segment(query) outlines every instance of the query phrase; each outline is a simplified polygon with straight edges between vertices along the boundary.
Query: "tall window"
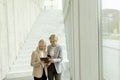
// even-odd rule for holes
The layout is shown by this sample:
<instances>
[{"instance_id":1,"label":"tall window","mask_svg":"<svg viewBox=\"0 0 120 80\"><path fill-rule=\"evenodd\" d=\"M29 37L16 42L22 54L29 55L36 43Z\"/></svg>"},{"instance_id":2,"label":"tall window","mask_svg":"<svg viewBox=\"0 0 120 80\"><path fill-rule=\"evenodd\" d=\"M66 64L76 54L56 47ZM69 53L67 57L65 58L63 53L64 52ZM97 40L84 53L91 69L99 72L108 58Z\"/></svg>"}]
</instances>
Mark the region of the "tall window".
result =
<instances>
[{"instance_id":1,"label":"tall window","mask_svg":"<svg viewBox=\"0 0 120 80\"><path fill-rule=\"evenodd\" d=\"M101 0L102 2L102 12L101 16L102 14L101 18L102 22L101 20L102 24L101 25L102 33L102 70L103 70L102 72L103 76L102 80L120 80L120 0Z\"/></svg>"}]
</instances>

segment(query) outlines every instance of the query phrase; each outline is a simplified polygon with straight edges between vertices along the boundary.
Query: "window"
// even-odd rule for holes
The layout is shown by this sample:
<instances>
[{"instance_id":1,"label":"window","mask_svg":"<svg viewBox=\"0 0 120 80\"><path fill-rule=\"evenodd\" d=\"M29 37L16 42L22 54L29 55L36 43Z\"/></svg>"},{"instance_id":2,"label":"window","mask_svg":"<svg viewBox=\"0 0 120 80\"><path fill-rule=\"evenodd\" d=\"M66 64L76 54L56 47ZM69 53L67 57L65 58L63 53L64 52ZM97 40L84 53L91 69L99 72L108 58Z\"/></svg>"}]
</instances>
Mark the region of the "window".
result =
<instances>
[{"instance_id":1,"label":"window","mask_svg":"<svg viewBox=\"0 0 120 80\"><path fill-rule=\"evenodd\" d=\"M102 23L100 27L101 27L102 33L102 71L103 69L102 74L103 77L102 80L120 80L120 3L119 5L120 1L120 0L100 0L102 1L101 12L102 10L101 15L101 21L102 19L101 23Z\"/></svg>"}]
</instances>

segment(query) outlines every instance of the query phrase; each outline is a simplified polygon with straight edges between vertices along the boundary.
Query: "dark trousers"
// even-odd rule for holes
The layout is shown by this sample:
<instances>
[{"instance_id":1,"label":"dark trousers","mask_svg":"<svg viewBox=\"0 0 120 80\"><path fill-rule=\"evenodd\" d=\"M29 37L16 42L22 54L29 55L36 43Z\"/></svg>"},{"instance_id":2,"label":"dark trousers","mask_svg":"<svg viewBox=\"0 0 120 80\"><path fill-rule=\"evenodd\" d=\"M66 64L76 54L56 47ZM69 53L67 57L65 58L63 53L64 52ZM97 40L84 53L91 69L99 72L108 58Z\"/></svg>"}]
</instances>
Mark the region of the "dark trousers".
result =
<instances>
[{"instance_id":1,"label":"dark trousers","mask_svg":"<svg viewBox=\"0 0 120 80\"><path fill-rule=\"evenodd\" d=\"M48 80L54 80L55 77L55 80L61 80L61 74L58 74L56 71L54 63L52 63L48 68Z\"/></svg>"},{"instance_id":2,"label":"dark trousers","mask_svg":"<svg viewBox=\"0 0 120 80\"><path fill-rule=\"evenodd\" d=\"M43 68L43 74L41 78L34 77L34 80L47 80L46 73L45 75L45 70Z\"/></svg>"}]
</instances>

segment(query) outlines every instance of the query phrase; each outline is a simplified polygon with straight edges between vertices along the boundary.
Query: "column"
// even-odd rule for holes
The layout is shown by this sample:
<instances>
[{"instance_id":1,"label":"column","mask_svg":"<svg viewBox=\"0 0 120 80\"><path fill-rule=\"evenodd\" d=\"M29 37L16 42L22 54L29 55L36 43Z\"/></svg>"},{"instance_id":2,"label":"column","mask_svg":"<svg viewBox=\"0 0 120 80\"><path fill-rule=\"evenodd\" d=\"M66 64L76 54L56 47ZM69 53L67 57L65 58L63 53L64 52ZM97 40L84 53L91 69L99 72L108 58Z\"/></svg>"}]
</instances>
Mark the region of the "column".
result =
<instances>
[{"instance_id":1,"label":"column","mask_svg":"<svg viewBox=\"0 0 120 80\"><path fill-rule=\"evenodd\" d=\"M39 0L0 0L0 80L4 78L9 70L10 66L15 62L16 57L18 57L18 54L21 53L21 51L20 53L22 46L23 48L23 44L33 25L37 19L38 15L39 15L42 8L40 8L42 3L40 3ZM44 1L42 0L41 0L42 2ZM39 4L37 3L39 2Z\"/></svg>"},{"instance_id":2,"label":"column","mask_svg":"<svg viewBox=\"0 0 120 80\"><path fill-rule=\"evenodd\" d=\"M17 54L16 49L16 39L15 26L14 21L15 23L14 10L14 0L7 0L7 12L8 26L8 37L9 51L9 65L12 65L15 60L16 56L16 52Z\"/></svg>"},{"instance_id":3,"label":"column","mask_svg":"<svg viewBox=\"0 0 120 80\"><path fill-rule=\"evenodd\" d=\"M69 56L71 71L72 80L98 80L99 76L99 70L98 65L99 67L98 60L99 59L98 57L99 53L98 55L98 37L99 39L98 32L98 6L98 1L96 0L90 0L92 1L86 0L63 0L63 6L64 20L66 32L67 44L67 49L69 54L70 54Z\"/></svg>"},{"instance_id":4,"label":"column","mask_svg":"<svg viewBox=\"0 0 120 80\"><path fill-rule=\"evenodd\" d=\"M0 18L0 50L1 62L0 60L1 64L0 62L1 68L1 76L0 74L2 80L4 78L6 73L8 70L8 65L9 67L8 62L8 57L9 59L8 52L8 34L7 29L8 31L7 27L8 23L7 25L7 13L6 15L7 11L7 7L6 0L0 0L0 15L1 13Z\"/></svg>"}]
</instances>

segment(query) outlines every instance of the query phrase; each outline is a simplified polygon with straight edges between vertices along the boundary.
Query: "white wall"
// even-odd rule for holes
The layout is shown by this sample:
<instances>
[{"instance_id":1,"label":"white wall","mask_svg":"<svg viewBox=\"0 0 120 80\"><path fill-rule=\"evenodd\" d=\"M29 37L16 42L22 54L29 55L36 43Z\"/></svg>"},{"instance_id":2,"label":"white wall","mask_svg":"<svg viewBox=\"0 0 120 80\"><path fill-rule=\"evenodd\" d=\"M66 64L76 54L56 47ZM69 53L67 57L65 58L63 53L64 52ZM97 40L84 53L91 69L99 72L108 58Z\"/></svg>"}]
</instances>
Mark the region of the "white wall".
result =
<instances>
[{"instance_id":1,"label":"white wall","mask_svg":"<svg viewBox=\"0 0 120 80\"><path fill-rule=\"evenodd\" d=\"M0 80L4 78L10 67L14 62L20 51L20 49L21 49L28 34L31 29L33 24L37 18L40 13L42 9L43 3L44 0L0 0Z\"/></svg>"},{"instance_id":2,"label":"white wall","mask_svg":"<svg viewBox=\"0 0 120 80\"><path fill-rule=\"evenodd\" d=\"M61 6L62 0L43 0L45 1L44 4L44 8L47 9L60 9L61 11L62 7L62 4Z\"/></svg>"},{"instance_id":3,"label":"white wall","mask_svg":"<svg viewBox=\"0 0 120 80\"><path fill-rule=\"evenodd\" d=\"M98 8L97 6L98 0L63 0L63 11L65 19L64 18L66 32L67 44L67 48L69 55L70 64L71 70L71 76L72 80L98 80L99 76L98 67L98 33L98 14L97 12Z\"/></svg>"},{"instance_id":4,"label":"white wall","mask_svg":"<svg viewBox=\"0 0 120 80\"><path fill-rule=\"evenodd\" d=\"M1 66L1 72L0 70L1 74L1 78L4 77L4 76L6 72L7 70L8 72L8 66L7 68L8 64L8 40L7 27L7 15L6 17L7 14L6 8L7 9L6 5L7 7L6 0L0 0L0 53L1 59L0 57L1 61L0 59L1 63L0 62Z\"/></svg>"}]
</instances>

